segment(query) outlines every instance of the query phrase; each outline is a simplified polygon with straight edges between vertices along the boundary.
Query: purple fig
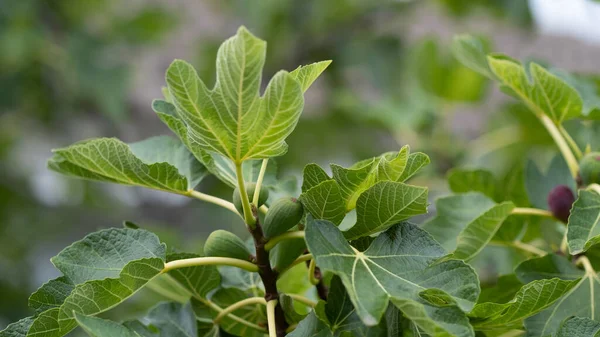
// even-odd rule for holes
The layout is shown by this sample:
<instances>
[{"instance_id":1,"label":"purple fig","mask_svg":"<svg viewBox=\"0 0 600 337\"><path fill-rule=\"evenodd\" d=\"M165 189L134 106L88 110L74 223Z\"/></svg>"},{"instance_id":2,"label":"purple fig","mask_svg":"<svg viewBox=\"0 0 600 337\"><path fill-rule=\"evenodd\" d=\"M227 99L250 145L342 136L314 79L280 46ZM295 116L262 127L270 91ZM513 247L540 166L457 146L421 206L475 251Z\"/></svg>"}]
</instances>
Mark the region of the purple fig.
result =
<instances>
[{"instance_id":1,"label":"purple fig","mask_svg":"<svg viewBox=\"0 0 600 337\"><path fill-rule=\"evenodd\" d=\"M572 191L568 186L564 185L558 185L552 189L548 196L547 200L550 210L555 217L565 223L567 223L571 208L575 200L574 195Z\"/></svg>"}]
</instances>

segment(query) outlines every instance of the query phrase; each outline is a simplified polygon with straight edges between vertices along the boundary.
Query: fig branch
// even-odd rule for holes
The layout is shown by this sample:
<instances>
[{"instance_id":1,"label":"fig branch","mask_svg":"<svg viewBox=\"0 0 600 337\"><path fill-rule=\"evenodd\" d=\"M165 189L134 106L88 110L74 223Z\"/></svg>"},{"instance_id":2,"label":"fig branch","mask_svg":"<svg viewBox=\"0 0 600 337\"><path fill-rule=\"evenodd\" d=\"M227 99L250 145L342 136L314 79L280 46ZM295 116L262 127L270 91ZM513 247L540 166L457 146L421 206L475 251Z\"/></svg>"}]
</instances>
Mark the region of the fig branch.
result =
<instances>
[{"instance_id":1,"label":"fig branch","mask_svg":"<svg viewBox=\"0 0 600 337\"><path fill-rule=\"evenodd\" d=\"M257 209L253 206L254 227L248 227L254 241L256 253L256 263L258 267L258 272L264 285L265 295L264 297L267 302L267 312L272 311L269 317L269 335L272 337L284 337L288 326L283 310L278 301L279 295L277 285L278 273L272 269L269 257L269 253L265 248L266 239L263 232L257 213Z\"/></svg>"}]
</instances>

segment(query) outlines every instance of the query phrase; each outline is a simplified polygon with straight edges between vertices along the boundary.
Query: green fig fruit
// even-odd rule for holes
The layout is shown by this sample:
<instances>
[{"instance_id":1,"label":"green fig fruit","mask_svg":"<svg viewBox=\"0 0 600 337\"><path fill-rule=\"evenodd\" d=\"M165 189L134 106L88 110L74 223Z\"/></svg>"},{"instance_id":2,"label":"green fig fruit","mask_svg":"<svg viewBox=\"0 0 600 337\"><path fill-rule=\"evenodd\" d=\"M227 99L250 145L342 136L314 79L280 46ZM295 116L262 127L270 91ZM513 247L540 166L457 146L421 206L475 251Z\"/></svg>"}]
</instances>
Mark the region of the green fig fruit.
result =
<instances>
[{"instance_id":1,"label":"green fig fruit","mask_svg":"<svg viewBox=\"0 0 600 337\"><path fill-rule=\"evenodd\" d=\"M303 206L296 198L284 197L274 202L269 209L264 220L264 223L262 227L264 236L270 238L282 234L298 224L302 219L304 212Z\"/></svg>"},{"instance_id":2,"label":"green fig fruit","mask_svg":"<svg viewBox=\"0 0 600 337\"><path fill-rule=\"evenodd\" d=\"M237 186L233 193L232 200L234 205L240 214L243 214L242 198ZM260 207L266 202L269 196L269 192L268 188L262 185L260 190L258 204L256 207ZM246 190L250 203L252 202L254 194L256 187L256 183L245 183Z\"/></svg>"},{"instance_id":3,"label":"green fig fruit","mask_svg":"<svg viewBox=\"0 0 600 337\"><path fill-rule=\"evenodd\" d=\"M269 252L269 256L272 268L280 272L282 271L294 262L299 256L303 254L306 249L306 244L304 240L289 240L283 244L281 243L277 245L271 250Z\"/></svg>"},{"instance_id":4,"label":"green fig fruit","mask_svg":"<svg viewBox=\"0 0 600 337\"><path fill-rule=\"evenodd\" d=\"M216 230L210 234L205 243L204 248L204 253L206 256L221 257L227 257L245 260L250 260L251 255L252 255L242 240L236 235L228 231L222 230Z\"/></svg>"},{"instance_id":5,"label":"green fig fruit","mask_svg":"<svg viewBox=\"0 0 600 337\"><path fill-rule=\"evenodd\" d=\"M592 152L587 154L581 159L580 164L580 172L581 182L586 186L595 183L600 183L600 152Z\"/></svg>"}]
</instances>

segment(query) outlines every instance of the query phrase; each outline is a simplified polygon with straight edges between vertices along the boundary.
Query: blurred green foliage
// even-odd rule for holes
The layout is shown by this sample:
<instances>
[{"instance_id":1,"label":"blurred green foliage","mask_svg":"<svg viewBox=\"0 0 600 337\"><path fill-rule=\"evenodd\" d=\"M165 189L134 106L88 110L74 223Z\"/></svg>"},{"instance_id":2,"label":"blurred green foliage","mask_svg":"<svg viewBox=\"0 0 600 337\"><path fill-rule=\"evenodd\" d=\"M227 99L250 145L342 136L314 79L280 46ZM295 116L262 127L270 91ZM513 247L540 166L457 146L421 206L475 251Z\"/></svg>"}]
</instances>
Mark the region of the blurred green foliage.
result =
<instances>
[{"instance_id":1,"label":"blurred green foliage","mask_svg":"<svg viewBox=\"0 0 600 337\"><path fill-rule=\"evenodd\" d=\"M320 1L208 1L203 4L209 12L192 15L176 5L161 6L144 3L138 6L114 0L23 0L0 2L0 177L0 286L0 326L27 315L26 296L48 275L34 275L61 247L97 227L120 226L117 219L154 220L140 225L163 229L160 237L172 246L186 244L196 250L212 224L235 232L228 216L210 206L194 203L185 206L139 195L115 197L122 190L108 190L93 184L61 180L71 198L53 203L43 202L32 186L31 168L24 169L22 149L28 150L30 132L40 132L35 139L49 137L47 144L59 143L86 126L83 121L101 125L104 135L127 133L127 127L139 130L149 127L129 118L135 62L147 51L159 50L192 20L210 18L225 30L211 33L198 32L193 63L207 83L214 82L216 47L241 23L269 43L264 77L270 78L275 71L324 59L335 61L308 93L305 114L288 142L292 153L277 160L281 173L298 172L309 162L346 164L409 144L413 150L427 152L432 158L432 164L416 184L432 187L434 196L447 192L444 177L449 169L467 164L492 170L498 181L498 190L523 183L525 163L534 148L536 161L549 161L553 142L533 115L521 103L489 103L490 81L460 64L451 53L450 42L436 36L415 39L406 36L398 23L408 25L421 7L439 9L455 21L470 20L471 16L483 16L529 31L532 19L525 0L440 0L431 2L342 0ZM474 263L485 271L494 262L499 266L487 274L501 273L519 256L496 246ZM209 178L202 186L217 195L228 197L232 190ZM471 115L461 115L463 110L476 111L481 120L465 131L461 124L470 125ZM40 157L29 160L45 162L50 144ZM589 123L589 137L594 137L597 124ZM492 50L494 36L488 37L486 48ZM591 91L597 90L598 79L591 79ZM38 186L52 193L53 184ZM129 206L124 204L123 199L132 198ZM136 298L154 300L144 294ZM71 235L59 240L63 232Z\"/></svg>"}]
</instances>

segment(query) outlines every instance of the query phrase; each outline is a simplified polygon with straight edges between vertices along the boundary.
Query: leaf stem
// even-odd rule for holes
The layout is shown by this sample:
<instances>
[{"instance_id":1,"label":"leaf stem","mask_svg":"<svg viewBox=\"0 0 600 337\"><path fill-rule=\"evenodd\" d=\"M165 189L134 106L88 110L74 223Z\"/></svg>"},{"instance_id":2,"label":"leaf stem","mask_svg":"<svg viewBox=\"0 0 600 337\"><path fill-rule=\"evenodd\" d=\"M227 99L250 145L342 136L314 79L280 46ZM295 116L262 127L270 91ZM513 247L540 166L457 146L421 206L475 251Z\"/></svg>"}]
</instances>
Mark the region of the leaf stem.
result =
<instances>
[{"instance_id":1,"label":"leaf stem","mask_svg":"<svg viewBox=\"0 0 600 337\"><path fill-rule=\"evenodd\" d=\"M254 229L256 221L255 217L253 216L249 200L246 189L242 171L242 163L235 163L236 169L236 173L240 195L242 202L244 222L252 229Z\"/></svg>"},{"instance_id":2,"label":"leaf stem","mask_svg":"<svg viewBox=\"0 0 600 337\"><path fill-rule=\"evenodd\" d=\"M279 273L280 276L298 264L299 264L312 259L313 258L312 254L306 254L299 256L297 259L288 266L281 271Z\"/></svg>"},{"instance_id":3,"label":"leaf stem","mask_svg":"<svg viewBox=\"0 0 600 337\"><path fill-rule=\"evenodd\" d=\"M275 308L278 303L278 299L274 299L267 302L267 309L268 327L269 337L277 337L277 332L275 318Z\"/></svg>"},{"instance_id":4,"label":"leaf stem","mask_svg":"<svg viewBox=\"0 0 600 337\"><path fill-rule=\"evenodd\" d=\"M251 297L237 302L223 309L216 317L213 322L217 324L226 316L243 307L249 305L257 304L261 304L266 305L266 300L262 297Z\"/></svg>"},{"instance_id":5,"label":"leaf stem","mask_svg":"<svg viewBox=\"0 0 600 337\"><path fill-rule=\"evenodd\" d=\"M190 267L194 266L213 265L224 265L237 267L251 272L258 272L259 270L258 266L253 263L239 259L223 257L199 257L197 258L193 258L177 260L166 263L162 271L164 273L176 269Z\"/></svg>"},{"instance_id":6,"label":"leaf stem","mask_svg":"<svg viewBox=\"0 0 600 337\"><path fill-rule=\"evenodd\" d=\"M204 201L215 204L229 210L238 215L241 216L233 204L233 203L217 197L194 190L189 190L185 195Z\"/></svg>"},{"instance_id":7,"label":"leaf stem","mask_svg":"<svg viewBox=\"0 0 600 337\"><path fill-rule=\"evenodd\" d=\"M260 211L264 214L266 214L267 213L269 208L265 205L261 205L259 208Z\"/></svg>"},{"instance_id":8,"label":"leaf stem","mask_svg":"<svg viewBox=\"0 0 600 337\"><path fill-rule=\"evenodd\" d=\"M512 242L512 245L516 248L532 253L539 256L544 256L548 254L547 252L532 245L517 240Z\"/></svg>"},{"instance_id":9,"label":"leaf stem","mask_svg":"<svg viewBox=\"0 0 600 337\"><path fill-rule=\"evenodd\" d=\"M265 245L265 250L269 251L273 248L280 242L284 240L295 239L304 239L305 235L305 231L293 231L291 232L287 232L278 236L276 236L270 239Z\"/></svg>"},{"instance_id":10,"label":"leaf stem","mask_svg":"<svg viewBox=\"0 0 600 337\"><path fill-rule=\"evenodd\" d=\"M257 324L248 321L229 312L228 317L237 322L259 331L262 332L267 332L267 330L263 327ZM196 297L199 301L214 310L220 313L225 310L210 300L199 297Z\"/></svg>"},{"instance_id":11,"label":"leaf stem","mask_svg":"<svg viewBox=\"0 0 600 337\"><path fill-rule=\"evenodd\" d=\"M586 189L589 190L591 190L599 194L600 194L600 185L599 185L595 183L588 185Z\"/></svg>"},{"instance_id":12,"label":"leaf stem","mask_svg":"<svg viewBox=\"0 0 600 337\"><path fill-rule=\"evenodd\" d=\"M309 280L311 284L316 285L321 281L315 277L316 260L311 258L309 266L308 271Z\"/></svg>"},{"instance_id":13,"label":"leaf stem","mask_svg":"<svg viewBox=\"0 0 600 337\"><path fill-rule=\"evenodd\" d=\"M263 181L269 159L267 158L262 160L261 166L258 177L257 176L256 186L253 197L252 202L252 204L257 205L258 205L260 193L260 189Z\"/></svg>"},{"instance_id":14,"label":"leaf stem","mask_svg":"<svg viewBox=\"0 0 600 337\"><path fill-rule=\"evenodd\" d=\"M554 218L553 214L549 211L541 209L534 208L516 207L511 211L511 214L516 215L532 215L546 217Z\"/></svg>"},{"instance_id":15,"label":"leaf stem","mask_svg":"<svg viewBox=\"0 0 600 337\"><path fill-rule=\"evenodd\" d=\"M590 262L587 256L582 256L578 258L576 262L577 265L583 265L584 269L585 270L587 275L590 275L594 277L596 274L596 272Z\"/></svg>"},{"instance_id":16,"label":"leaf stem","mask_svg":"<svg viewBox=\"0 0 600 337\"><path fill-rule=\"evenodd\" d=\"M532 245L523 242L519 240L514 240L516 241L508 242L504 242L490 241L489 245L494 246L507 247L511 247L523 250L524 251L531 253L538 256L544 256L548 254L547 252Z\"/></svg>"},{"instance_id":17,"label":"leaf stem","mask_svg":"<svg viewBox=\"0 0 600 337\"><path fill-rule=\"evenodd\" d=\"M190 292L186 289L176 280L169 275L165 273L165 277L166 282L171 284L172 286L177 287L210 308L220 313L225 310L213 302ZM233 320L239 323L262 332L268 331L265 328L241 318L229 312L228 316ZM159 289L159 287L149 285L148 288L172 300L178 301L180 297L172 292L164 292ZM184 301L180 303L184 303L188 301L189 297Z\"/></svg>"},{"instance_id":18,"label":"leaf stem","mask_svg":"<svg viewBox=\"0 0 600 337\"><path fill-rule=\"evenodd\" d=\"M568 132L563 126L564 125L560 124L558 126L559 130L564 138L567 142L573 151L577 159L581 159L583 156L583 154L581 150L577 144Z\"/></svg>"},{"instance_id":19,"label":"leaf stem","mask_svg":"<svg viewBox=\"0 0 600 337\"><path fill-rule=\"evenodd\" d=\"M572 176L575 180L577 178L579 171L579 166L577 161L565 139L556 125L547 115L543 114L538 114L539 119L546 128L555 142L562 154L568 166Z\"/></svg>"},{"instance_id":20,"label":"leaf stem","mask_svg":"<svg viewBox=\"0 0 600 337\"><path fill-rule=\"evenodd\" d=\"M310 307L315 307L317 304L317 302L309 299L303 296L296 294L285 294L294 300L306 305Z\"/></svg>"}]
</instances>

